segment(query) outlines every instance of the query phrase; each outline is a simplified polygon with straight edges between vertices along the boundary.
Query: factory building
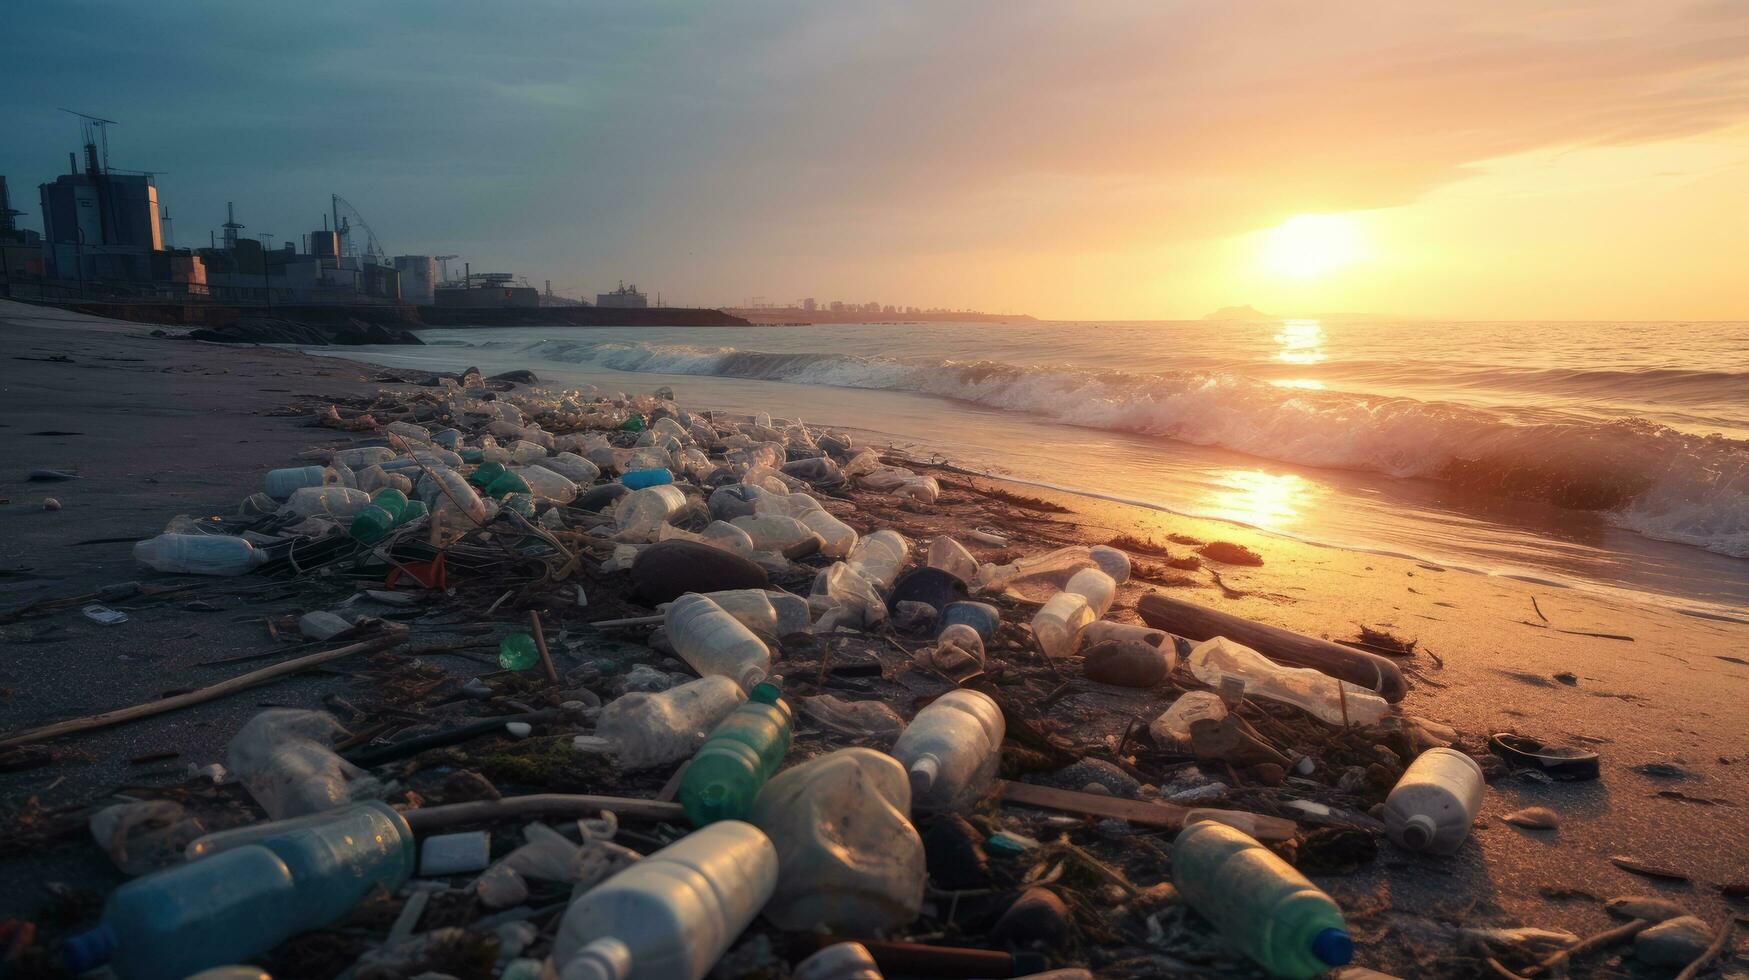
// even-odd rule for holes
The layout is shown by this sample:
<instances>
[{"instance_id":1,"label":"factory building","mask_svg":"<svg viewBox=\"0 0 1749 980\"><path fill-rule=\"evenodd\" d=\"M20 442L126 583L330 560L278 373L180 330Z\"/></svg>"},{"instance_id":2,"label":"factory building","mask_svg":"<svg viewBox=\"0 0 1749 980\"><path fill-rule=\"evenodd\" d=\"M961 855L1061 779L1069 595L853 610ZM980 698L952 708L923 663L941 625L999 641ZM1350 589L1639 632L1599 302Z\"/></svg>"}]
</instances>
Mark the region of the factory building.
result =
<instances>
[{"instance_id":1,"label":"factory building","mask_svg":"<svg viewBox=\"0 0 1749 980\"><path fill-rule=\"evenodd\" d=\"M635 284L629 286L622 280L615 291L597 294L597 307L628 309L644 309L649 307L647 295L638 291Z\"/></svg>"},{"instance_id":2,"label":"factory building","mask_svg":"<svg viewBox=\"0 0 1749 980\"><path fill-rule=\"evenodd\" d=\"M394 266L400 277L400 298L405 302L423 305L432 305L435 300L435 290L437 283L437 262L432 256L404 255L393 257Z\"/></svg>"},{"instance_id":3,"label":"factory building","mask_svg":"<svg viewBox=\"0 0 1749 980\"><path fill-rule=\"evenodd\" d=\"M540 306L540 292L531 286L513 284L513 275L509 273L466 273L461 283L446 284L435 289L435 306L442 307L475 309L518 308L536 308Z\"/></svg>"},{"instance_id":4,"label":"factory building","mask_svg":"<svg viewBox=\"0 0 1749 980\"><path fill-rule=\"evenodd\" d=\"M95 141L86 141L83 171L75 154L69 154L69 172L39 186L43 224L44 257L47 275L64 279L152 280L152 253L163 248L156 189L152 175L115 173L100 161Z\"/></svg>"}]
</instances>

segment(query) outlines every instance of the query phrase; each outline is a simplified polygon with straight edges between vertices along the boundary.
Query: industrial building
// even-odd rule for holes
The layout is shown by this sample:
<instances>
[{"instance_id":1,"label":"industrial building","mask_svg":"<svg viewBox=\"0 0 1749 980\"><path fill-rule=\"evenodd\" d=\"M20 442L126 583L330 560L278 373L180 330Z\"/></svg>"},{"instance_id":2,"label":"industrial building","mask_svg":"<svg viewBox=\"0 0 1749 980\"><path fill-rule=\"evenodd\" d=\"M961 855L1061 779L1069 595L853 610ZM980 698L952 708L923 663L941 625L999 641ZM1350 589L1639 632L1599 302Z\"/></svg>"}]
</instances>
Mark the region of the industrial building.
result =
<instances>
[{"instance_id":1,"label":"industrial building","mask_svg":"<svg viewBox=\"0 0 1749 980\"><path fill-rule=\"evenodd\" d=\"M403 255L394 257L394 266L400 277L400 292L402 301L423 305L432 305L435 301L435 290L437 283L437 261L431 256Z\"/></svg>"},{"instance_id":2,"label":"industrial building","mask_svg":"<svg viewBox=\"0 0 1749 980\"><path fill-rule=\"evenodd\" d=\"M47 276L64 279L152 280L152 253L163 249L154 175L116 171L109 167L105 127L112 121L81 115L84 154L83 169L77 153L69 153L69 172L39 187L42 211L45 270Z\"/></svg>"},{"instance_id":3,"label":"industrial building","mask_svg":"<svg viewBox=\"0 0 1749 980\"><path fill-rule=\"evenodd\" d=\"M629 286L622 280L615 291L598 294L596 302L597 307L627 309L644 309L649 307L647 295L638 291L635 284Z\"/></svg>"},{"instance_id":4,"label":"industrial building","mask_svg":"<svg viewBox=\"0 0 1749 980\"><path fill-rule=\"evenodd\" d=\"M540 292L530 285L515 283L511 273L488 273L474 274L465 271L462 281L455 283L446 283L436 288L434 305L440 307L477 309L536 308L540 306Z\"/></svg>"}]
</instances>

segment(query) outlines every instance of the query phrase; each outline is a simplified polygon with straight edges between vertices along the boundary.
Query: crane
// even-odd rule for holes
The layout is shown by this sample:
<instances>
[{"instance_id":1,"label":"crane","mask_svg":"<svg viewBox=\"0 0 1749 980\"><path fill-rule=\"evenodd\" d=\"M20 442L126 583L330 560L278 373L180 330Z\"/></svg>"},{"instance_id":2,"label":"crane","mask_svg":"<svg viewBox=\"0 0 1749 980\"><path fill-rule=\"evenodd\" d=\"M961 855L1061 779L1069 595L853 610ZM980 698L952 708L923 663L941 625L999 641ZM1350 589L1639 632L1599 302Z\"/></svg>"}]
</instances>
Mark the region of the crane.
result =
<instances>
[{"instance_id":1,"label":"crane","mask_svg":"<svg viewBox=\"0 0 1749 980\"><path fill-rule=\"evenodd\" d=\"M450 281L447 270L447 262L460 257L457 255L439 255L434 257L435 261L440 265L440 280L446 283Z\"/></svg>"},{"instance_id":2,"label":"crane","mask_svg":"<svg viewBox=\"0 0 1749 980\"><path fill-rule=\"evenodd\" d=\"M379 240L360 212L344 198L336 194L331 194L331 204L334 226L339 236L342 254L357 255L381 265L388 265L388 260ZM365 236L364 248L360 252L351 237L354 223L362 229Z\"/></svg>"}]
</instances>

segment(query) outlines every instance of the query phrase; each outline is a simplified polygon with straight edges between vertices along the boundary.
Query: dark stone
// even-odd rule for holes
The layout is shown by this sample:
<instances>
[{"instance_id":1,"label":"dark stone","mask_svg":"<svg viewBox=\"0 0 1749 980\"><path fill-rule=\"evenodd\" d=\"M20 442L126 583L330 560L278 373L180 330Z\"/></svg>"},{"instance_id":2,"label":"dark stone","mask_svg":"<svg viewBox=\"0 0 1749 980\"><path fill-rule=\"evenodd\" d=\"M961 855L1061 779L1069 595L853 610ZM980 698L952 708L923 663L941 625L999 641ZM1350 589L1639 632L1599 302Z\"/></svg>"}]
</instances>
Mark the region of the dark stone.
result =
<instances>
[{"instance_id":1,"label":"dark stone","mask_svg":"<svg viewBox=\"0 0 1749 980\"><path fill-rule=\"evenodd\" d=\"M574 501L572 506L588 511L598 513L609 504L632 491L621 483L614 482L592 487Z\"/></svg>"},{"instance_id":2,"label":"dark stone","mask_svg":"<svg viewBox=\"0 0 1749 980\"><path fill-rule=\"evenodd\" d=\"M1247 775L1253 780L1265 786L1274 787L1279 786L1284 782L1286 774L1284 767L1274 763L1263 763L1250 767L1247 771Z\"/></svg>"},{"instance_id":3,"label":"dark stone","mask_svg":"<svg viewBox=\"0 0 1749 980\"><path fill-rule=\"evenodd\" d=\"M647 602L654 604L668 602L688 592L704 593L740 589L766 589L769 585L768 575L760 566L743 557L711 546L684 540L661 541L640 552L632 565L631 574L636 592Z\"/></svg>"},{"instance_id":4,"label":"dark stone","mask_svg":"<svg viewBox=\"0 0 1749 980\"><path fill-rule=\"evenodd\" d=\"M1086 652L1083 667L1085 677L1096 682L1134 688L1146 688L1156 686L1165 679L1167 671L1166 656L1158 649L1142 642L1113 640L1098 644Z\"/></svg>"},{"instance_id":5,"label":"dark stone","mask_svg":"<svg viewBox=\"0 0 1749 980\"><path fill-rule=\"evenodd\" d=\"M908 570L896 580L887 601L889 611L895 611L900 602L920 602L935 608L938 612L951 603L969 599L965 582L944 570L926 566Z\"/></svg>"},{"instance_id":6,"label":"dark stone","mask_svg":"<svg viewBox=\"0 0 1749 980\"><path fill-rule=\"evenodd\" d=\"M1097 759L1084 759L1054 773L1051 778L1052 783L1062 788L1080 791L1090 783L1102 785L1114 795L1132 799L1138 796L1141 784L1121 768L1109 762Z\"/></svg>"},{"instance_id":7,"label":"dark stone","mask_svg":"<svg viewBox=\"0 0 1749 980\"><path fill-rule=\"evenodd\" d=\"M936 821L923 836L928 873L931 881L939 887L949 889L968 889L984 887L989 883L990 873L987 855L983 846L983 837L968 821L955 813Z\"/></svg>"},{"instance_id":8,"label":"dark stone","mask_svg":"<svg viewBox=\"0 0 1749 980\"><path fill-rule=\"evenodd\" d=\"M1024 891L991 928L990 937L994 942L1007 947L1038 948L1060 951L1066 949L1075 939L1076 927L1069 911L1061 899L1048 889L1037 887Z\"/></svg>"},{"instance_id":9,"label":"dark stone","mask_svg":"<svg viewBox=\"0 0 1749 980\"><path fill-rule=\"evenodd\" d=\"M1307 874L1347 874L1369 866L1377 859L1378 846L1377 837L1366 831L1349 827L1321 827L1312 830L1301 839L1295 864L1300 871Z\"/></svg>"},{"instance_id":10,"label":"dark stone","mask_svg":"<svg viewBox=\"0 0 1749 980\"><path fill-rule=\"evenodd\" d=\"M538 378L531 370L521 369L506 372L491 376L485 380L515 383L532 384L538 383Z\"/></svg>"}]
</instances>

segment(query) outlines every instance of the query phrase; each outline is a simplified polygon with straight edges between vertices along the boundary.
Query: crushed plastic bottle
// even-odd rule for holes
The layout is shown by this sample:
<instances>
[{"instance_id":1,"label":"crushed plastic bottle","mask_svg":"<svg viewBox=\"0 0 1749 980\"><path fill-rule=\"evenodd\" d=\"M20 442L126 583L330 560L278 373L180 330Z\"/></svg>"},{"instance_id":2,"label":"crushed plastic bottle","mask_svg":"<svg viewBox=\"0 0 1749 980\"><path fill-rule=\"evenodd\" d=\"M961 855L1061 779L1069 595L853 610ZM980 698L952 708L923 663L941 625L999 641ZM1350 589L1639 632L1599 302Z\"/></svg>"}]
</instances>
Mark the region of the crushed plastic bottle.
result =
<instances>
[{"instance_id":1,"label":"crushed plastic bottle","mask_svg":"<svg viewBox=\"0 0 1749 980\"><path fill-rule=\"evenodd\" d=\"M120 871L131 876L141 875L181 862L186 846L206 833L198 818L189 816L181 804L170 800L151 800L116 804L100 810L90 818L89 827L94 839Z\"/></svg>"},{"instance_id":2,"label":"crushed plastic bottle","mask_svg":"<svg viewBox=\"0 0 1749 980\"><path fill-rule=\"evenodd\" d=\"M688 592L670 604L664 616L664 626L670 642L678 655L702 676L721 675L731 678L748 692L769 675L771 665L769 648L752 631L706 596Z\"/></svg>"},{"instance_id":3,"label":"crushed plastic bottle","mask_svg":"<svg viewBox=\"0 0 1749 980\"><path fill-rule=\"evenodd\" d=\"M652 540L660 527L686 503L686 497L678 487L671 485L660 485L637 490L619 500L614 513L616 524L622 537L640 540Z\"/></svg>"},{"instance_id":4,"label":"crushed plastic bottle","mask_svg":"<svg viewBox=\"0 0 1749 980\"><path fill-rule=\"evenodd\" d=\"M585 487L595 482L600 477L600 468L576 453L568 452L558 452L552 457L542 461L540 465L566 478L579 487Z\"/></svg>"},{"instance_id":5,"label":"crushed plastic bottle","mask_svg":"<svg viewBox=\"0 0 1749 980\"><path fill-rule=\"evenodd\" d=\"M921 810L963 809L976 801L992 784L999 766L1005 723L1001 709L990 697L978 691L960 689L948 692L918 712L897 741L891 753L908 771L914 805Z\"/></svg>"},{"instance_id":6,"label":"crushed plastic bottle","mask_svg":"<svg viewBox=\"0 0 1749 980\"><path fill-rule=\"evenodd\" d=\"M781 772L769 781L754 805L752 820L775 843L782 876L764 914L780 929L808 932L822 926L834 931L867 932L899 927L915 919L921 907L926 875L922 841L909 820L911 793L903 769L892 757L868 748L844 748Z\"/></svg>"},{"instance_id":7,"label":"crushed plastic bottle","mask_svg":"<svg viewBox=\"0 0 1749 980\"><path fill-rule=\"evenodd\" d=\"M883 975L869 950L859 942L839 942L819 950L798 963L791 975L791 980L883 980Z\"/></svg>"},{"instance_id":8,"label":"crushed plastic bottle","mask_svg":"<svg viewBox=\"0 0 1749 980\"><path fill-rule=\"evenodd\" d=\"M892 739L899 735L904 728L904 720L884 702L872 700L849 701L829 694L801 698L798 703L804 715L821 727L839 734L856 738Z\"/></svg>"},{"instance_id":9,"label":"crushed plastic bottle","mask_svg":"<svg viewBox=\"0 0 1749 980\"><path fill-rule=\"evenodd\" d=\"M227 766L273 820L337 808L376 786L375 780L334 753L327 745L347 731L328 713L294 709L269 709L254 716L232 739L227 750Z\"/></svg>"},{"instance_id":10,"label":"crushed plastic bottle","mask_svg":"<svg viewBox=\"0 0 1749 980\"><path fill-rule=\"evenodd\" d=\"M1389 704L1382 698L1364 689L1309 668L1291 668L1274 663L1256 651L1223 637L1215 637L1197 645L1186 659L1187 666L1197 679L1217 689L1230 679L1242 682L1246 696L1261 697L1299 707L1328 724L1339 726L1345 724L1367 726L1376 724L1389 712Z\"/></svg>"},{"instance_id":11,"label":"crushed plastic bottle","mask_svg":"<svg viewBox=\"0 0 1749 980\"><path fill-rule=\"evenodd\" d=\"M905 538L897 532L890 529L882 529L862 538L850 552L845 563L880 590L890 588L909 559L909 545Z\"/></svg>"},{"instance_id":12,"label":"crushed plastic bottle","mask_svg":"<svg viewBox=\"0 0 1749 980\"><path fill-rule=\"evenodd\" d=\"M634 692L623 695L602 708L594 736L576 736L573 746L581 751L613 753L622 769L633 771L679 761L695 753L709 732L745 700L745 694L733 679L720 676L709 676L657 693Z\"/></svg>"},{"instance_id":13,"label":"crushed plastic bottle","mask_svg":"<svg viewBox=\"0 0 1749 980\"><path fill-rule=\"evenodd\" d=\"M932 539L928 548L926 562L928 566L943 570L970 585L976 585L978 581L978 564L974 556L961 544L951 536L942 535Z\"/></svg>"},{"instance_id":14,"label":"crushed plastic bottle","mask_svg":"<svg viewBox=\"0 0 1749 980\"><path fill-rule=\"evenodd\" d=\"M1167 750L1188 745L1194 725L1201 721L1219 722L1227 716L1228 712L1225 704L1218 695L1204 691L1192 691L1182 695L1165 711L1150 724L1149 731L1157 747Z\"/></svg>"},{"instance_id":15,"label":"crushed plastic bottle","mask_svg":"<svg viewBox=\"0 0 1749 980\"><path fill-rule=\"evenodd\" d=\"M294 491L282 510L286 513L302 518L315 517L324 517L343 522L349 521L371 502L370 495L360 490L339 486L307 487Z\"/></svg>"},{"instance_id":16,"label":"crushed plastic bottle","mask_svg":"<svg viewBox=\"0 0 1749 980\"><path fill-rule=\"evenodd\" d=\"M768 837L751 824L733 820L713 823L644 858L578 897L566 911L551 953L562 980L701 980L768 901L776 884L779 863L776 851Z\"/></svg>"},{"instance_id":17,"label":"crushed plastic bottle","mask_svg":"<svg viewBox=\"0 0 1749 980\"><path fill-rule=\"evenodd\" d=\"M921 648L914 653L914 662L923 667L934 670L951 679L959 679L981 673L986 663L986 655L982 638L974 628L964 623L954 623L941 631L934 646Z\"/></svg>"},{"instance_id":18,"label":"crushed plastic bottle","mask_svg":"<svg viewBox=\"0 0 1749 980\"><path fill-rule=\"evenodd\" d=\"M1215 821L1198 821L1185 826L1172 845L1173 882L1188 904L1217 926L1227 941L1277 977L1312 979L1352 960L1352 942L1337 904L1285 861L1244 833Z\"/></svg>"},{"instance_id":19,"label":"crushed plastic bottle","mask_svg":"<svg viewBox=\"0 0 1749 980\"><path fill-rule=\"evenodd\" d=\"M577 497L580 489L572 480L542 465L530 465L518 472L527 485L533 496L561 505L569 503Z\"/></svg>"},{"instance_id":20,"label":"crushed plastic bottle","mask_svg":"<svg viewBox=\"0 0 1749 980\"><path fill-rule=\"evenodd\" d=\"M268 559L266 553L258 550L245 538L227 535L189 534L163 534L134 544L133 557L140 563L161 572L218 576L234 576L246 574Z\"/></svg>"},{"instance_id":21,"label":"crushed plastic bottle","mask_svg":"<svg viewBox=\"0 0 1749 980\"><path fill-rule=\"evenodd\" d=\"M1065 588L1070 578L1080 569L1092 567L1103 569L1119 586L1128 580L1131 566L1128 556L1120 550L1104 546L1077 546L1063 547L1041 555L1026 557L1004 566L988 565L980 566L979 578L986 590L1006 592L1021 598L1039 601Z\"/></svg>"},{"instance_id":22,"label":"crushed plastic bottle","mask_svg":"<svg viewBox=\"0 0 1749 980\"><path fill-rule=\"evenodd\" d=\"M778 552L816 536L813 530L796 518L772 514L756 515L733 518L730 523L746 532L751 538L755 551Z\"/></svg>"},{"instance_id":23,"label":"crushed plastic bottle","mask_svg":"<svg viewBox=\"0 0 1749 980\"><path fill-rule=\"evenodd\" d=\"M1405 849L1441 854L1455 853L1465 841L1480 810L1485 784L1481 767L1469 756L1453 749L1436 747L1423 752L1407 768L1384 802L1384 818L1387 835Z\"/></svg>"},{"instance_id":24,"label":"crushed plastic bottle","mask_svg":"<svg viewBox=\"0 0 1749 980\"><path fill-rule=\"evenodd\" d=\"M1071 655L1077 647L1082 630L1098 618L1085 596L1072 592L1060 592L1045 603L1035 615L1031 625L1039 649L1049 658L1057 659Z\"/></svg>"},{"instance_id":25,"label":"crushed plastic bottle","mask_svg":"<svg viewBox=\"0 0 1749 980\"><path fill-rule=\"evenodd\" d=\"M790 747L792 735L792 714L775 684L761 683L754 686L747 699L713 730L684 772L676 798L695 827L726 819L745 820L762 786L782 762Z\"/></svg>"}]
</instances>

